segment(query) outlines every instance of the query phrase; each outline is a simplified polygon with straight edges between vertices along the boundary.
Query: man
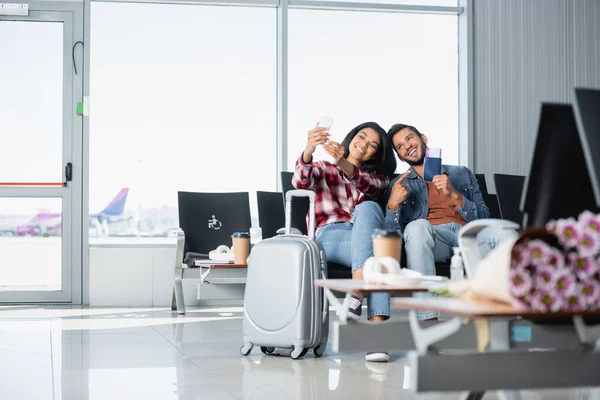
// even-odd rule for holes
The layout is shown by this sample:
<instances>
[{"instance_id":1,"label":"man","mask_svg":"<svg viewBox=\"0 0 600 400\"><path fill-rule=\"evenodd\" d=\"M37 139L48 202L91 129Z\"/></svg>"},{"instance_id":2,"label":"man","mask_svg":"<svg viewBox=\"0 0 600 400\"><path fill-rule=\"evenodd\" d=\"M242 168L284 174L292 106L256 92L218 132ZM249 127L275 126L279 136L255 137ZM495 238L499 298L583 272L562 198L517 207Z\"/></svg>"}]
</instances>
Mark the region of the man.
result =
<instances>
[{"instance_id":1,"label":"man","mask_svg":"<svg viewBox=\"0 0 600 400\"><path fill-rule=\"evenodd\" d=\"M413 126L401 124L394 124L387 133L399 158L410 165L409 170L389 183L386 193L386 223L388 227L403 232L407 260L407 267L427 275L436 275L435 262L446 261L450 259L453 253L453 247L458 247L458 230L467 223L476 219L489 218L489 209L485 204L476 177L468 168L462 166L442 165L442 174L434 176L431 182L424 181L424 161L428 139ZM502 241L516 235L513 230L486 228L477 237L480 253L483 258ZM419 319L437 319L437 313L418 313ZM429 293L418 293L414 296L429 296Z\"/></svg>"}]
</instances>

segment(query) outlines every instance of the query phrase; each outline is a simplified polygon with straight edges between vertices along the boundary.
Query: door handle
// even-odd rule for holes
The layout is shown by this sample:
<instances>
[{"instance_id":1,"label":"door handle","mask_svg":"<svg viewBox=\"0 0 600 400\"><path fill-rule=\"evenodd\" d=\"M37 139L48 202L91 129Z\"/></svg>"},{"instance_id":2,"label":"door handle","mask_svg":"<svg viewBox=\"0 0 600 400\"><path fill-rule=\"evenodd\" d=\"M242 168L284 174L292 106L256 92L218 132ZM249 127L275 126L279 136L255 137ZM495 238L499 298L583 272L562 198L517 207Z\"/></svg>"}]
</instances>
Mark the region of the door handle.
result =
<instances>
[{"instance_id":1,"label":"door handle","mask_svg":"<svg viewBox=\"0 0 600 400\"><path fill-rule=\"evenodd\" d=\"M68 162L65 167L65 185L66 187L66 182L68 182L72 181L72 163L70 162Z\"/></svg>"}]
</instances>

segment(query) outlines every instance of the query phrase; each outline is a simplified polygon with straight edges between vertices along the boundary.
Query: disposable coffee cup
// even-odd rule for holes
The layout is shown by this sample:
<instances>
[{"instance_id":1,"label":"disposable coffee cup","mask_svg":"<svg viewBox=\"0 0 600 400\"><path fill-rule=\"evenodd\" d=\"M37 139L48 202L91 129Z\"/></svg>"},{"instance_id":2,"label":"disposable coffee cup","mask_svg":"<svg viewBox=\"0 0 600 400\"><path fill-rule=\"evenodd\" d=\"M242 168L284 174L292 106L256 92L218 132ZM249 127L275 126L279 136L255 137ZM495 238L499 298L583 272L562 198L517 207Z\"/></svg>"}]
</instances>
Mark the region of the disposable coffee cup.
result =
<instances>
[{"instance_id":1,"label":"disposable coffee cup","mask_svg":"<svg viewBox=\"0 0 600 400\"><path fill-rule=\"evenodd\" d=\"M232 234L232 242L234 257L234 264L243 265L247 264L247 259L249 254L250 244L250 234L247 232L237 232Z\"/></svg>"},{"instance_id":2,"label":"disposable coffee cup","mask_svg":"<svg viewBox=\"0 0 600 400\"><path fill-rule=\"evenodd\" d=\"M400 263L402 240L402 236L395 230L378 229L373 233L372 237L374 256L376 258L387 257L391 257L395 259Z\"/></svg>"}]
</instances>

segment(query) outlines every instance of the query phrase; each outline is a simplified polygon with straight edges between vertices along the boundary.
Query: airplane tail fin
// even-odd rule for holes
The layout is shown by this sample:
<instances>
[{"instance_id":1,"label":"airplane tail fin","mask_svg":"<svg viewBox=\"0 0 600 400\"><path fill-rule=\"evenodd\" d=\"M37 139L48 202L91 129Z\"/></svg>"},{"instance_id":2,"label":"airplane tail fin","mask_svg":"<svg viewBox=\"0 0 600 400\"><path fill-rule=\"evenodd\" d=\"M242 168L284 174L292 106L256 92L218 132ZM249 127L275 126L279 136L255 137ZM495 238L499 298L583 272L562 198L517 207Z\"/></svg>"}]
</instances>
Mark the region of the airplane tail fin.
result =
<instances>
[{"instance_id":1,"label":"airplane tail fin","mask_svg":"<svg viewBox=\"0 0 600 400\"><path fill-rule=\"evenodd\" d=\"M129 190L129 188L123 188L116 196L100 213L101 215L110 216L118 216L123 214Z\"/></svg>"}]
</instances>

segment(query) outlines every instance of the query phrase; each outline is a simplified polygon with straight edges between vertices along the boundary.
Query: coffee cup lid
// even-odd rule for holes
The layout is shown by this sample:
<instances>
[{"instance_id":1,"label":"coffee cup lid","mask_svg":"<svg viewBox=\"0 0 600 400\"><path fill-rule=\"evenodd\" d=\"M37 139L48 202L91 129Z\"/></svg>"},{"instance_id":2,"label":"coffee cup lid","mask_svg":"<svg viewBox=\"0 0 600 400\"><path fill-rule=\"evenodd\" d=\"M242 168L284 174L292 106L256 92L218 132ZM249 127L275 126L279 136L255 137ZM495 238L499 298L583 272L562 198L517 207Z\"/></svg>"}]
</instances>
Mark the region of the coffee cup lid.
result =
<instances>
[{"instance_id":1,"label":"coffee cup lid","mask_svg":"<svg viewBox=\"0 0 600 400\"><path fill-rule=\"evenodd\" d=\"M396 230L380 229L376 229L372 235L372 238L399 238L401 237L400 233Z\"/></svg>"},{"instance_id":2,"label":"coffee cup lid","mask_svg":"<svg viewBox=\"0 0 600 400\"><path fill-rule=\"evenodd\" d=\"M232 238L245 238L249 239L250 238L250 234L247 232L236 232L232 234Z\"/></svg>"}]
</instances>

